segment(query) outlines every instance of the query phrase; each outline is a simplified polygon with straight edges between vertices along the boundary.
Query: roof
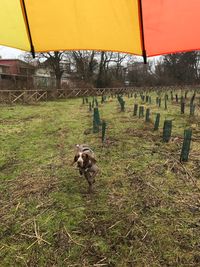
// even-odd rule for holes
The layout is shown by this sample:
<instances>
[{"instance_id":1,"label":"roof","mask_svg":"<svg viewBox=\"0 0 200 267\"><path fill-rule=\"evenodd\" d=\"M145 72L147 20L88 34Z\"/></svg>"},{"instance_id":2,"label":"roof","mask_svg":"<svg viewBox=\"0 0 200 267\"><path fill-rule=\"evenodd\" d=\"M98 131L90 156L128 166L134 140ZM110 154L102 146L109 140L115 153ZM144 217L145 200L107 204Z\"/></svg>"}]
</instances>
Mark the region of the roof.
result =
<instances>
[{"instance_id":1,"label":"roof","mask_svg":"<svg viewBox=\"0 0 200 267\"><path fill-rule=\"evenodd\" d=\"M27 68L36 68L34 66L22 60L18 59L0 59L0 66L1 65L5 65L10 66L8 63L8 65L4 63L2 64L1 62L18 62L27 66Z\"/></svg>"},{"instance_id":2,"label":"roof","mask_svg":"<svg viewBox=\"0 0 200 267\"><path fill-rule=\"evenodd\" d=\"M0 66L9 67L11 66L4 64L3 64L0 62Z\"/></svg>"}]
</instances>

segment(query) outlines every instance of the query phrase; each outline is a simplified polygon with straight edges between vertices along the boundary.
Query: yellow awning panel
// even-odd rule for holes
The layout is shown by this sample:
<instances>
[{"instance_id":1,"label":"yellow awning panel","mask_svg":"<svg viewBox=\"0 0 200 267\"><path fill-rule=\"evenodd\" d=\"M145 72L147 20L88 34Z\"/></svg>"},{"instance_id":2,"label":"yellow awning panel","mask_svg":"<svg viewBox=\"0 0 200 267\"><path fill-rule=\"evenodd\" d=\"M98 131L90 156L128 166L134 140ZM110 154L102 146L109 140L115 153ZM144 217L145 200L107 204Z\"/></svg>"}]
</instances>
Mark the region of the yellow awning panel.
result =
<instances>
[{"instance_id":1,"label":"yellow awning panel","mask_svg":"<svg viewBox=\"0 0 200 267\"><path fill-rule=\"evenodd\" d=\"M0 44L20 48L24 50L30 50L29 39L27 36L27 27L21 9L20 2L24 2L25 4L33 45L36 52L62 50L79 50L84 49L116 51L127 52L142 55L140 35L140 28L138 10L138 0L23 0L1 0L0 7Z\"/></svg>"},{"instance_id":2,"label":"yellow awning panel","mask_svg":"<svg viewBox=\"0 0 200 267\"><path fill-rule=\"evenodd\" d=\"M24 50L30 51L30 46L25 23L21 7L20 0L0 0L0 44L3 45L18 48Z\"/></svg>"},{"instance_id":3,"label":"yellow awning panel","mask_svg":"<svg viewBox=\"0 0 200 267\"><path fill-rule=\"evenodd\" d=\"M125 51L134 53L141 54L140 33L138 18L138 13L137 0L66 0L53 0L49 1L33 0L35 1L25 0L28 15L31 33L36 51L73 49L77 50L84 49Z\"/></svg>"}]
</instances>

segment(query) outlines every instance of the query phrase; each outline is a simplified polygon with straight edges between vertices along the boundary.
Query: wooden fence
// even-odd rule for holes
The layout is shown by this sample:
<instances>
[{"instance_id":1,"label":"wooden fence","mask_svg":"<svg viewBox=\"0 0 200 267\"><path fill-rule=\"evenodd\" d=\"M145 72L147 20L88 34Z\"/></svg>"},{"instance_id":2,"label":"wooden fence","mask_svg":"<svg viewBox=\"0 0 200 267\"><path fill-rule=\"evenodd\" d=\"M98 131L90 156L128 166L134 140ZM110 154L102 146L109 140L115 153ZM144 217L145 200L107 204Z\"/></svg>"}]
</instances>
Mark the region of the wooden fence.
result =
<instances>
[{"instance_id":1,"label":"wooden fence","mask_svg":"<svg viewBox=\"0 0 200 267\"><path fill-rule=\"evenodd\" d=\"M96 96L105 94L106 95L112 95L126 93L158 91L163 92L163 91L188 90L199 90L200 86L168 86L166 87L133 87L111 88L81 88L61 89L47 90L43 89L39 90L0 90L0 103L32 103L40 101L62 99L79 97L88 96Z\"/></svg>"}]
</instances>

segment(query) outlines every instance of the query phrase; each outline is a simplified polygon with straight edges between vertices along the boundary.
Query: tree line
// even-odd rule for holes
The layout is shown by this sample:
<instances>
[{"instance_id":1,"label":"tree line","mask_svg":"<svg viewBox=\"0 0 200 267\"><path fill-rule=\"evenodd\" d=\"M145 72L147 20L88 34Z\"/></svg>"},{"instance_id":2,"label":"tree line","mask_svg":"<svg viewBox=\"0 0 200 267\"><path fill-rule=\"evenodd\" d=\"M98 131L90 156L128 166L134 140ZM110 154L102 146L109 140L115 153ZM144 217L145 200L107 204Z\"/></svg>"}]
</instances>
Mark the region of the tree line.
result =
<instances>
[{"instance_id":1,"label":"tree line","mask_svg":"<svg viewBox=\"0 0 200 267\"><path fill-rule=\"evenodd\" d=\"M27 62L31 63L35 61L39 64L42 64L52 69L55 75L57 88L61 88L61 80L64 70L62 62L67 62L70 67L68 71L70 74L70 79L80 87L83 86L88 86L101 88L102 87L138 86L156 86L167 85L198 84L200 80L199 63L200 65L199 53L198 51L186 52L171 54L154 58L148 60L148 64L145 65L138 57L121 53L100 51L84 51L58 51L46 53L38 53L34 61L29 53L23 55L23 59Z\"/></svg>"}]
</instances>

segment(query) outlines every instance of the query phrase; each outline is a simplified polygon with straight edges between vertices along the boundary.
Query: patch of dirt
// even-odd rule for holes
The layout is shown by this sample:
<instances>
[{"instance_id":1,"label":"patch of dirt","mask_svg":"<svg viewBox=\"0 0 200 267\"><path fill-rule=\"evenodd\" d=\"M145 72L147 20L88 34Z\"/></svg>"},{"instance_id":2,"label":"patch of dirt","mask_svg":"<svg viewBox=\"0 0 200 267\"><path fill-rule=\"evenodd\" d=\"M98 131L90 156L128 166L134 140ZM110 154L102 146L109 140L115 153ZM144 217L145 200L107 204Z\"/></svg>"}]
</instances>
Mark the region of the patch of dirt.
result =
<instances>
[{"instance_id":1,"label":"patch of dirt","mask_svg":"<svg viewBox=\"0 0 200 267\"><path fill-rule=\"evenodd\" d=\"M25 200L32 198L42 199L41 204L45 198L48 197L49 193L53 191L58 190L58 186L59 182L57 177L51 176L52 177L43 176L42 177L40 173L36 174L25 173L16 179L5 182L4 188L0 195L0 217L3 223L8 223L10 216L12 217L19 208L25 205Z\"/></svg>"},{"instance_id":2,"label":"patch of dirt","mask_svg":"<svg viewBox=\"0 0 200 267\"><path fill-rule=\"evenodd\" d=\"M57 177L41 177L39 173L38 176L24 173L22 176L12 181L8 182L10 196L11 194L13 199L20 198L25 198L30 196L31 195L44 196L48 194L52 191L55 190L58 184L58 180Z\"/></svg>"},{"instance_id":3,"label":"patch of dirt","mask_svg":"<svg viewBox=\"0 0 200 267\"><path fill-rule=\"evenodd\" d=\"M155 141L156 143L160 137L153 134L153 132L149 132L150 128L149 129L147 125L144 129L139 129L127 128L124 132L124 134L126 134L133 137L143 138L143 139L151 141Z\"/></svg>"},{"instance_id":4,"label":"patch of dirt","mask_svg":"<svg viewBox=\"0 0 200 267\"><path fill-rule=\"evenodd\" d=\"M93 133L92 128L89 128L85 129L83 133L84 133L84 135L92 134Z\"/></svg>"},{"instance_id":5,"label":"patch of dirt","mask_svg":"<svg viewBox=\"0 0 200 267\"><path fill-rule=\"evenodd\" d=\"M120 210L126 205L127 201L127 200L122 193L118 192L114 190L113 191L109 193L108 197L108 201L109 205L111 205L117 207L118 210Z\"/></svg>"},{"instance_id":6,"label":"patch of dirt","mask_svg":"<svg viewBox=\"0 0 200 267\"><path fill-rule=\"evenodd\" d=\"M13 168L16 163L17 165L17 160L13 159L10 159L8 160L4 163L1 165L0 166L0 172L6 172L12 170L12 168Z\"/></svg>"},{"instance_id":7,"label":"patch of dirt","mask_svg":"<svg viewBox=\"0 0 200 267\"><path fill-rule=\"evenodd\" d=\"M69 131L67 128L59 128L54 130L48 131L46 133L47 135L51 135L58 134L60 138L61 137L65 137L67 133L68 135Z\"/></svg>"},{"instance_id":8,"label":"patch of dirt","mask_svg":"<svg viewBox=\"0 0 200 267\"><path fill-rule=\"evenodd\" d=\"M34 119L37 119L42 118L38 115L33 115L35 116L29 116L24 118L18 119L19 118L14 119L16 118L6 119L0 119L0 123L3 124L10 124L23 122L28 121L30 121Z\"/></svg>"},{"instance_id":9,"label":"patch of dirt","mask_svg":"<svg viewBox=\"0 0 200 267\"><path fill-rule=\"evenodd\" d=\"M110 135L108 138L107 136L103 146L109 148L107 147L114 146L118 146L120 142L120 140L114 137L110 137Z\"/></svg>"}]
</instances>

